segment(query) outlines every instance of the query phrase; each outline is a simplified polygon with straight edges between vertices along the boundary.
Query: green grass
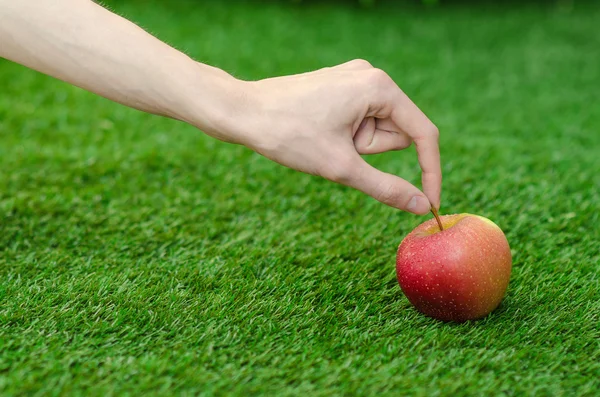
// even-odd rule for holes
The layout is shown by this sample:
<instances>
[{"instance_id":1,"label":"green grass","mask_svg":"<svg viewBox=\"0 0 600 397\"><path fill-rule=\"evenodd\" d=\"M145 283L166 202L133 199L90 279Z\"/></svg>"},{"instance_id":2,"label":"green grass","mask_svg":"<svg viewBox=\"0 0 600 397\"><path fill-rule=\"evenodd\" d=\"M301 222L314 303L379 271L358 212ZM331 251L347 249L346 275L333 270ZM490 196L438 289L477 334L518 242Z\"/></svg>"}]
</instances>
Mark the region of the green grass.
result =
<instances>
[{"instance_id":1,"label":"green grass","mask_svg":"<svg viewBox=\"0 0 600 397\"><path fill-rule=\"evenodd\" d=\"M436 8L381 5L368 9L337 4L292 6L269 3L151 3L142 2L110 3L113 8L192 56L248 79L306 71L361 57L388 71L440 128L444 175L443 212L477 212L502 226L514 252L514 269L508 293L500 309L482 321L457 325L438 322L418 314L403 296L395 280L395 251L402 238L425 218L397 212L353 190L285 169L243 148L217 142L180 123L136 112L3 60L0 64L0 394L75 395L239 394L296 395L486 395L593 396L600 390L600 114L598 110L600 71L599 7L577 1L571 10L538 4L503 7L451 4ZM374 165L418 183L419 175L413 148L404 152L368 157Z\"/></svg>"}]
</instances>

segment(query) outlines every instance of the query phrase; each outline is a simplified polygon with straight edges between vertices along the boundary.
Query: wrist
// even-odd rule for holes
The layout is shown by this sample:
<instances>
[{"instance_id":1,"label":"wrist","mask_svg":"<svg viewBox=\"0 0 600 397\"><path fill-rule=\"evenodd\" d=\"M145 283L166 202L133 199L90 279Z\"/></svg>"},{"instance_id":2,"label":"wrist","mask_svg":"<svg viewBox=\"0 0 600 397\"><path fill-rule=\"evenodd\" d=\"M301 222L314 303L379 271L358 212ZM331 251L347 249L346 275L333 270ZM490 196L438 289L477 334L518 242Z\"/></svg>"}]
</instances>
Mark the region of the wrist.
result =
<instances>
[{"instance_id":1,"label":"wrist","mask_svg":"<svg viewBox=\"0 0 600 397\"><path fill-rule=\"evenodd\" d=\"M194 126L213 137L225 141L235 143L243 143L244 139L239 128L239 120L245 99L245 88L247 83L234 77L222 70L203 64L194 62L189 81L181 91L181 106L174 106L175 111L168 116L178 119Z\"/></svg>"}]
</instances>

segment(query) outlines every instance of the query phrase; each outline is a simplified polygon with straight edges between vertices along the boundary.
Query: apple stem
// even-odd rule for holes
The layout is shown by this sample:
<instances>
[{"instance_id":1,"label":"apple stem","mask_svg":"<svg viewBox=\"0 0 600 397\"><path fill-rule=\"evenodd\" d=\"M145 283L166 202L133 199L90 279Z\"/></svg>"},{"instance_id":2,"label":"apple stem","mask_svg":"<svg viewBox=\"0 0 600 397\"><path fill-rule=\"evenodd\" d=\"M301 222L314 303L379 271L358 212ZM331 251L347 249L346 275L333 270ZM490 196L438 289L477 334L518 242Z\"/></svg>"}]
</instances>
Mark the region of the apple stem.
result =
<instances>
[{"instance_id":1,"label":"apple stem","mask_svg":"<svg viewBox=\"0 0 600 397\"><path fill-rule=\"evenodd\" d=\"M440 231L442 231L444 230L440 217L436 208L435 207L431 207L431 211L433 214L437 222L440 229Z\"/></svg>"}]
</instances>

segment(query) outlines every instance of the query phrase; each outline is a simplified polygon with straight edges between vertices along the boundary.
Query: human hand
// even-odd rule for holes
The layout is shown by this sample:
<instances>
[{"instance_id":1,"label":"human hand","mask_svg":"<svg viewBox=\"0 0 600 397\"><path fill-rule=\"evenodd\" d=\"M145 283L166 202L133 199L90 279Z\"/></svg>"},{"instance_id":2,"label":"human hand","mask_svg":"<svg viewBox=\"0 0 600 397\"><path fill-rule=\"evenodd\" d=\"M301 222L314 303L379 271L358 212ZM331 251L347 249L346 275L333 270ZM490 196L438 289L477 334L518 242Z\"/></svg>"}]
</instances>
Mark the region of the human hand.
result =
<instances>
[{"instance_id":1,"label":"human hand","mask_svg":"<svg viewBox=\"0 0 600 397\"><path fill-rule=\"evenodd\" d=\"M271 159L292 168L356 188L391 206L422 215L440 204L441 176L437 129L398 87L386 73L371 66L368 62L359 60L305 74L267 79L254 82L243 82L218 69L199 63L155 38L135 25L91 1L24 1L2 3L3 18L0 27L0 55L118 102L144 111L185 121L221 140L243 144ZM375 169L362 159L360 155L403 149L412 143L416 144L422 175L424 194L405 180Z\"/></svg>"},{"instance_id":2,"label":"human hand","mask_svg":"<svg viewBox=\"0 0 600 397\"><path fill-rule=\"evenodd\" d=\"M432 206L440 208L441 175L437 128L400 89L386 73L371 66L367 61L355 60L338 66L298 75L280 77L244 83L242 104L236 108L237 115L228 135L233 134L232 139L285 166L355 188L390 206L417 214L426 214ZM360 155L380 153L408 148L414 141L422 171L423 193L404 179L378 170L367 163Z\"/></svg>"}]
</instances>

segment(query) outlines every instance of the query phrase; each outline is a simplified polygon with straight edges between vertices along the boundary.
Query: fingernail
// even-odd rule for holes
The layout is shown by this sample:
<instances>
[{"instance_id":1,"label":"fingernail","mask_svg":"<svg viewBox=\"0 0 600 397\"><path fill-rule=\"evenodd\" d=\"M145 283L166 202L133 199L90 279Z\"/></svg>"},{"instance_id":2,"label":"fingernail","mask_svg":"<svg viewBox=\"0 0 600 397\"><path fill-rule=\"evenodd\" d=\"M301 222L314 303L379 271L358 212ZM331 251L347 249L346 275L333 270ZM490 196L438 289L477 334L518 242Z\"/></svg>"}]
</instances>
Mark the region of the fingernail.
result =
<instances>
[{"instance_id":1,"label":"fingernail","mask_svg":"<svg viewBox=\"0 0 600 397\"><path fill-rule=\"evenodd\" d=\"M411 212L417 214L424 214L430 211L430 205L428 200L425 197L418 195L412 197L407 206L406 209Z\"/></svg>"}]
</instances>

